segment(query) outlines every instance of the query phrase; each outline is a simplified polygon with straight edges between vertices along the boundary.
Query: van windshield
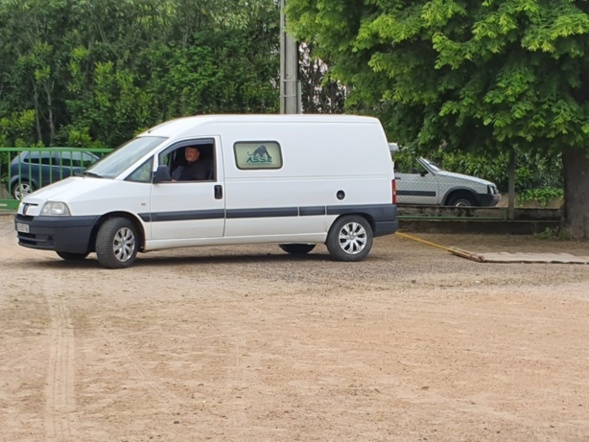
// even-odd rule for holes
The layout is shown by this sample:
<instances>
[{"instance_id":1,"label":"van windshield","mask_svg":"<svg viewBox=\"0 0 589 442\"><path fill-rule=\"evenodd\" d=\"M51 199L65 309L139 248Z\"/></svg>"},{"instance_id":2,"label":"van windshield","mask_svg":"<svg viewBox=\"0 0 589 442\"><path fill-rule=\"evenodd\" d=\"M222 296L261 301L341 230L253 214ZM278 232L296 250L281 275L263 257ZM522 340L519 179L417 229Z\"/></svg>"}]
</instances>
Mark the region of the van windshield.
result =
<instances>
[{"instance_id":1,"label":"van windshield","mask_svg":"<svg viewBox=\"0 0 589 442\"><path fill-rule=\"evenodd\" d=\"M147 136L136 138L124 144L86 170L85 174L107 178L115 178L147 154L153 149L165 141L168 138L162 137Z\"/></svg>"}]
</instances>

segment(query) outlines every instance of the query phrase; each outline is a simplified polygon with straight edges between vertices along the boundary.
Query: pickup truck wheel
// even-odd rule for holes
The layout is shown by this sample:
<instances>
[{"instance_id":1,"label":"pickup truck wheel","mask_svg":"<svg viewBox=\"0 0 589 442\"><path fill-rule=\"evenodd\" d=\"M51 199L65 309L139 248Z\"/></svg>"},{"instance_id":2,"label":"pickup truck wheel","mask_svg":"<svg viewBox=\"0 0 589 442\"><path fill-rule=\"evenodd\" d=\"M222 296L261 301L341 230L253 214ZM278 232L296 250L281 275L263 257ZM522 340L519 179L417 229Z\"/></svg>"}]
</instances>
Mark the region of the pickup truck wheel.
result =
<instances>
[{"instance_id":1,"label":"pickup truck wheel","mask_svg":"<svg viewBox=\"0 0 589 442\"><path fill-rule=\"evenodd\" d=\"M12 191L12 196L19 201L23 199L30 194L35 190L33 185L27 181L23 180L14 184Z\"/></svg>"},{"instance_id":2,"label":"pickup truck wheel","mask_svg":"<svg viewBox=\"0 0 589 442\"><path fill-rule=\"evenodd\" d=\"M125 218L112 218L105 221L99 229L96 240L96 251L99 262L106 268L123 268L131 266L134 262L137 252L137 229L133 222Z\"/></svg>"},{"instance_id":3,"label":"pickup truck wheel","mask_svg":"<svg viewBox=\"0 0 589 442\"><path fill-rule=\"evenodd\" d=\"M367 256L371 249L373 241L373 235L371 227L367 220L360 216L352 215L343 216L336 220L329 231L326 243L329 252L334 259L340 261L359 261L363 259Z\"/></svg>"},{"instance_id":4,"label":"pickup truck wheel","mask_svg":"<svg viewBox=\"0 0 589 442\"><path fill-rule=\"evenodd\" d=\"M284 251L290 254L295 255L303 255L308 253L315 248L315 244L282 244L278 246Z\"/></svg>"},{"instance_id":5,"label":"pickup truck wheel","mask_svg":"<svg viewBox=\"0 0 589 442\"><path fill-rule=\"evenodd\" d=\"M63 259L67 261L80 261L85 259L88 255L88 253L78 253L66 252L56 251L57 255L61 257Z\"/></svg>"},{"instance_id":6,"label":"pickup truck wheel","mask_svg":"<svg viewBox=\"0 0 589 442\"><path fill-rule=\"evenodd\" d=\"M449 203L450 206L460 207L471 206L476 206L478 205L474 198L466 196L458 196L452 198Z\"/></svg>"}]
</instances>

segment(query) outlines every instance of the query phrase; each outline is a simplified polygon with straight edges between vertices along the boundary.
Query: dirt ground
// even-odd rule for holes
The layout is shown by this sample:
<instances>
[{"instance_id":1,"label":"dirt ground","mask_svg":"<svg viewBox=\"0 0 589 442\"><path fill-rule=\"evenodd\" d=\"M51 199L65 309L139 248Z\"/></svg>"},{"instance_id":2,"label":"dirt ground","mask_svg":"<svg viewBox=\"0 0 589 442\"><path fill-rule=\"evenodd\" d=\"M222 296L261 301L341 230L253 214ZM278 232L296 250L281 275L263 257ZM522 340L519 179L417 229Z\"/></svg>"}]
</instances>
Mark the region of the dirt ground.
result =
<instances>
[{"instance_id":1,"label":"dirt ground","mask_svg":"<svg viewBox=\"0 0 589 442\"><path fill-rule=\"evenodd\" d=\"M305 258L292 258L273 245L185 249L141 255L134 267L124 270L103 270L93 255L80 264L65 263L53 253L17 247L11 216L0 217L0 441L116 441L589 441L589 266L558 264L480 264L433 247L396 236L377 238L372 253L363 263L331 262L323 245ZM547 251L589 256L589 244L516 236L451 235L417 235L426 240L474 251Z\"/></svg>"}]
</instances>

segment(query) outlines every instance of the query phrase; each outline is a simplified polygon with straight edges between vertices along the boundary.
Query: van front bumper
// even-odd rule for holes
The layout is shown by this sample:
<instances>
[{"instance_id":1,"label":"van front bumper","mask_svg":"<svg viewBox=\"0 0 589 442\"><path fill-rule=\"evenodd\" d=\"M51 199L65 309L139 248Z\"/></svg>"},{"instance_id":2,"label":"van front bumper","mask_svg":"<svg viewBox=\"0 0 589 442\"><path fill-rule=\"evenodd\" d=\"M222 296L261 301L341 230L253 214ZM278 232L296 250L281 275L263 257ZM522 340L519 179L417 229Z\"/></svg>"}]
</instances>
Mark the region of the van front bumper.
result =
<instances>
[{"instance_id":1,"label":"van front bumper","mask_svg":"<svg viewBox=\"0 0 589 442\"><path fill-rule=\"evenodd\" d=\"M50 250L74 253L88 253L93 251L93 244L90 243L93 228L99 218L95 216L68 217L56 216L45 216L33 217L20 215L16 215L15 220L15 228L17 232L18 242L21 246L35 249Z\"/></svg>"}]
</instances>

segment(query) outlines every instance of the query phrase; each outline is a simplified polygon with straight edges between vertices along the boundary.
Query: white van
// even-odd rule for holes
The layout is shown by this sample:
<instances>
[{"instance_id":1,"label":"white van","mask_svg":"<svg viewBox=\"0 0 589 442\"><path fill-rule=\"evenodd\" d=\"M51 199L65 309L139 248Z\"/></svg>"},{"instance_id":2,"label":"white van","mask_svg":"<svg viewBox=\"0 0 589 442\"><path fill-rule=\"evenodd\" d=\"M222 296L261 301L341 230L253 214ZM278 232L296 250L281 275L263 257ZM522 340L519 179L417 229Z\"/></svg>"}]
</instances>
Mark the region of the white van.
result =
<instances>
[{"instance_id":1,"label":"white van","mask_svg":"<svg viewBox=\"0 0 589 442\"><path fill-rule=\"evenodd\" d=\"M359 261L369 254L374 237L394 233L398 227L394 197L394 179L387 140L379 121L375 118L346 115L220 115L179 118L152 128L120 147L85 171L82 176L71 177L36 191L21 201L15 221L19 244L25 247L56 251L64 260L81 260L95 251L100 263L109 269L132 266L138 252L190 246L274 243L290 254L307 254L319 243L325 243L332 258L343 261ZM190 181L178 180L189 156L196 149L209 170Z\"/></svg>"}]
</instances>

